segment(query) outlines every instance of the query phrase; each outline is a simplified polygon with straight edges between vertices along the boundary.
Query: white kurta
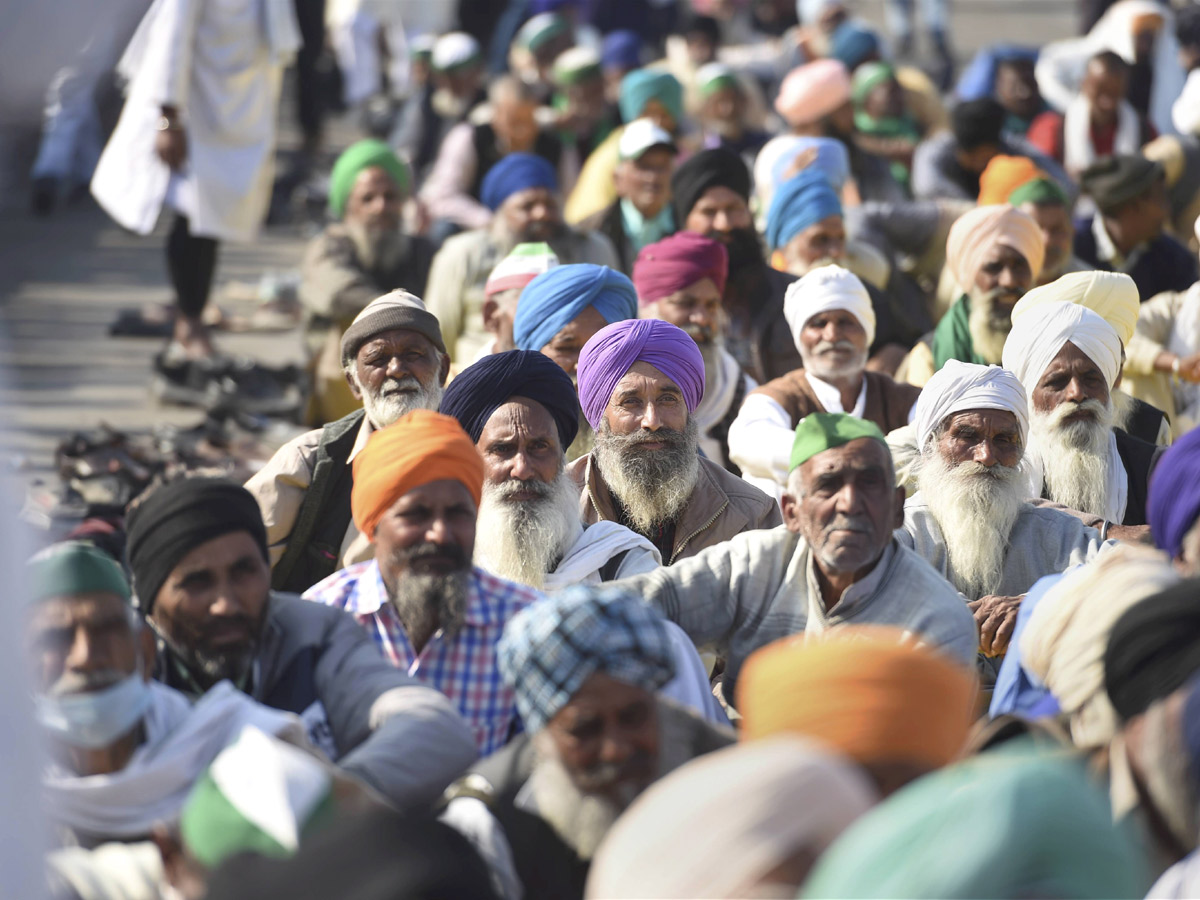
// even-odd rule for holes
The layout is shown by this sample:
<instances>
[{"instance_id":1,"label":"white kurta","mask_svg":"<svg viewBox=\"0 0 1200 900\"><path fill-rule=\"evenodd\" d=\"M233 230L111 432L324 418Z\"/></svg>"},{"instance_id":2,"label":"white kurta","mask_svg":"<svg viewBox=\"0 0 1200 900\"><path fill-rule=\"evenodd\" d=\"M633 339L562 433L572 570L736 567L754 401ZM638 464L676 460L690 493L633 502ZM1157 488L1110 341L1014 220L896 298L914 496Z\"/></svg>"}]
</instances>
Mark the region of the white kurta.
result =
<instances>
[{"instance_id":1,"label":"white kurta","mask_svg":"<svg viewBox=\"0 0 1200 900\"><path fill-rule=\"evenodd\" d=\"M165 201L189 218L192 235L245 242L254 239L266 213L272 189L275 125L283 65L300 44L290 0L155 0L117 67L129 81L129 94L117 126L103 153L92 181L92 193L103 208L122 226L145 235L153 229ZM177 107L187 134L187 157L183 170L173 174L154 152L162 106Z\"/></svg>"}]
</instances>

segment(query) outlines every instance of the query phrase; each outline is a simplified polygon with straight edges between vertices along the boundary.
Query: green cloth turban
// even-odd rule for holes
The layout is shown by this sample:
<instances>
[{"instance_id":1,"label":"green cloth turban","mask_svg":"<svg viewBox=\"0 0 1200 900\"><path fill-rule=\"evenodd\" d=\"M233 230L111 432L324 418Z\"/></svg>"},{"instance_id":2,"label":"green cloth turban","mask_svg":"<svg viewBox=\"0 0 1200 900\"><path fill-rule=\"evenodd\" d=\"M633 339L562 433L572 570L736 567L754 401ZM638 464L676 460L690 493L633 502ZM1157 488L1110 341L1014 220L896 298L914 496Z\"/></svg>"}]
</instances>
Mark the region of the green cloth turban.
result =
<instances>
[{"instance_id":1,"label":"green cloth turban","mask_svg":"<svg viewBox=\"0 0 1200 900\"><path fill-rule=\"evenodd\" d=\"M356 178L362 170L373 167L382 167L397 184L401 191L407 193L411 182L410 168L385 142L375 139L366 139L353 144L342 153L334 164L330 178L329 205L331 214L340 220L344 215L346 205Z\"/></svg>"},{"instance_id":2,"label":"green cloth turban","mask_svg":"<svg viewBox=\"0 0 1200 900\"><path fill-rule=\"evenodd\" d=\"M73 541L55 544L35 555L28 563L29 597L33 603L57 597L103 592L112 593L129 602L131 595L130 586L120 566L112 557L88 543Z\"/></svg>"},{"instance_id":3,"label":"green cloth turban","mask_svg":"<svg viewBox=\"0 0 1200 900\"><path fill-rule=\"evenodd\" d=\"M865 438L876 440L887 448L885 436L873 422L843 413L813 413L803 418L796 427L795 437L791 453L789 471L793 470L820 452L846 444L854 440Z\"/></svg>"},{"instance_id":4,"label":"green cloth turban","mask_svg":"<svg viewBox=\"0 0 1200 900\"><path fill-rule=\"evenodd\" d=\"M1009 196L1009 204L1017 208L1026 203L1068 205L1068 199L1064 190L1054 180L1047 178L1037 178L1023 184L1015 189Z\"/></svg>"},{"instance_id":5,"label":"green cloth turban","mask_svg":"<svg viewBox=\"0 0 1200 900\"><path fill-rule=\"evenodd\" d=\"M851 95L855 105L861 105L872 90L879 85L895 78L895 70L890 64L883 62L870 62L862 65L855 71L851 84Z\"/></svg>"}]
</instances>

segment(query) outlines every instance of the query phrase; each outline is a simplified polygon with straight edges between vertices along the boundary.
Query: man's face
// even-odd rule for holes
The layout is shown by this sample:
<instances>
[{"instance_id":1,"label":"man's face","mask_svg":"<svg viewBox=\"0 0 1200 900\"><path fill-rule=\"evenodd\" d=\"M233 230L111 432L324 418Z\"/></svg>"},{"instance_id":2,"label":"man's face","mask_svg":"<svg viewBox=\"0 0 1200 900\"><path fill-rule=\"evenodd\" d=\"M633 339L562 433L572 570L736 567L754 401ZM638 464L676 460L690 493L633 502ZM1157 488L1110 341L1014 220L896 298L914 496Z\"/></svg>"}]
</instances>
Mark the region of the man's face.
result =
<instances>
[{"instance_id":1,"label":"man's face","mask_svg":"<svg viewBox=\"0 0 1200 900\"><path fill-rule=\"evenodd\" d=\"M814 558L827 575L846 575L860 573L875 563L891 539L892 532L903 524L904 489L896 488L888 449L874 439L862 438L817 454L800 466L799 481L801 496L784 493L782 508L785 523L790 530L803 536L813 549Z\"/></svg>"},{"instance_id":2,"label":"man's face","mask_svg":"<svg viewBox=\"0 0 1200 900\"><path fill-rule=\"evenodd\" d=\"M805 369L819 378L828 379L842 378L861 373L866 364L868 347L866 331L856 317L848 311L835 309L819 313L809 318L801 329L799 349Z\"/></svg>"},{"instance_id":3,"label":"man's face","mask_svg":"<svg viewBox=\"0 0 1200 900\"><path fill-rule=\"evenodd\" d=\"M347 375L351 391L363 404L369 419L376 428L386 427L414 409L436 409L440 401L442 388L448 375L449 361L425 336L408 329L394 329L375 336L359 348L352 371Z\"/></svg>"},{"instance_id":4,"label":"man's face","mask_svg":"<svg viewBox=\"0 0 1200 900\"><path fill-rule=\"evenodd\" d=\"M674 135L678 129L678 124L674 116L662 101L652 98L645 103L638 118L647 118L668 133Z\"/></svg>"},{"instance_id":5,"label":"man's face","mask_svg":"<svg viewBox=\"0 0 1200 900\"><path fill-rule=\"evenodd\" d=\"M604 412L604 417L612 433L620 435L628 435L641 432L646 433L647 440L641 442L641 447L649 453L663 448L666 443L652 439L653 433L665 428L675 432L683 432L687 423L687 409L681 389L658 369L643 361L637 361L618 383Z\"/></svg>"},{"instance_id":6,"label":"man's face","mask_svg":"<svg viewBox=\"0 0 1200 900\"><path fill-rule=\"evenodd\" d=\"M595 672L587 678L572 698L547 724L546 728L573 783L582 793L598 795L624 808L639 793L651 784L657 775L659 751L659 733L656 701L653 693L614 678L602 672Z\"/></svg>"},{"instance_id":7,"label":"man's face","mask_svg":"<svg viewBox=\"0 0 1200 900\"><path fill-rule=\"evenodd\" d=\"M1092 121L1096 126L1109 127L1116 121L1120 104L1125 98L1127 91L1127 77L1123 71L1111 71L1104 65L1094 61L1088 65L1080 90L1089 103Z\"/></svg>"},{"instance_id":8,"label":"man's face","mask_svg":"<svg viewBox=\"0 0 1200 900\"><path fill-rule=\"evenodd\" d=\"M440 73L435 76L438 86L444 87L457 97L468 98L474 95L479 89L482 83L482 66L472 66L447 73Z\"/></svg>"},{"instance_id":9,"label":"man's face","mask_svg":"<svg viewBox=\"0 0 1200 900\"><path fill-rule=\"evenodd\" d=\"M997 69L995 85L995 99L1009 112L1023 119L1031 119L1040 109L1040 98L1032 60L1014 60L1001 63Z\"/></svg>"},{"instance_id":10,"label":"man's face","mask_svg":"<svg viewBox=\"0 0 1200 900\"><path fill-rule=\"evenodd\" d=\"M588 78L566 87L565 92L568 114L578 121L590 123L598 122L606 108L605 83L601 76Z\"/></svg>"},{"instance_id":11,"label":"man's face","mask_svg":"<svg viewBox=\"0 0 1200 900\"><path fill-rule=\"evenodd\" d=\"M660 319L676 326L687 332L699 346L709 345L720 335L723 318L720 293L715 283L710 278L704 278L699 281L663 298L646 308L647 317Z\"/></svg>"},{"instance_id":12,"label":"man's face","mask_svg":"<svg viewBox=\"0 0 1200 900\"><path fill-rule=\"evenodd\" d=\"M1109 404L1110 394L1107 382L1099 367L1074 344L1068 342L1052 361L1040 378L1030 398L1035 412L1049 413L1064 403L1082 404L1088 400L1104 405ZM1085 408L1081 408L1065 418L1064 422L1091 420L1097 419L1095 413Z\"/></svg>"},{"instance_id":13,"label":"man's face","mask_svg":"<svg viewBox=\"0 0 1200 900\"><path fill-rule=\"evenodd\" d=\"M689 59L694 66L699 67L716 60L716 46L707 33L695 31L688 33L685 37L686 45Z\"/></svg>"},{"instance_id":14,"label":"man's face","mask_svg":"<svg viewBox=\"0 0 1200 900\"><path fill-rule=\"evenodd\" d=\"M1032 287L1033 277L1032 270L1025 257L1010 247L1002 245L995 245L984 260L983 264L976 274L974 287L981 293L999 292L996 298L997 309L1010 315L1013 305Z\"/></svg>"},{"instance_id":15,"label":"man's face","mask_svg":"<svg viewBox=\"0 0 1200 900\"><path fill-rule=\"evenodd\" d=\"M576 369L580 352L585 343L607 324L602 314L589 305L577 316L561 329L540 351L563 369L573 380L576 376Z\"/></svg>"},{"instance_id":16,"label":"man's face","mask_svg":"<svg viewBox=\"0 0 1200 900\"><path fill-rule=\"evenodd\" d=\"M1017 466L1023 454L1019 428L1015 415L1005 410L979 409L955 413L945 425L937 443L937 451L947 463L956 466L965 462L972 462L990 468L998 464L1011 468Z\"/></svg>"},{"instance_id":17,"label":"man's face","mask_svg":"<svg viewBox=\"0 0 1200 900\"><path fill-rule=\"evenodd\" d=\"M187 664L212 682L227 678L236 682L249 672L267 609L270 586L270 568L254 538L247 531L237 531L209 540L189 552L173 569L155 598L150 618L174 651L182 656Z\"/></svg>"},{"instance_id":18,"label":"man's face","mask_svg":"<svg viewBox=\"0 0 1200 900\"><path fill-rule=\"evenodd\" d=\"M534 104L523 100L503 99L493 105L492 125L501 146L512 152L529 152L533 148L538 132Z\"/></svg>"},{"instance_id":19,"label":"man's face","mask_svg":"<svg viewBox=\"0 0 1200 900\"><path fill-rule=\"evenodd\" d=\"M1049 275L1057 275L1069 260L1073 250L1074 231L1069 212L1064 205L1056 203L1037 204L1025 203L1019 208L1036 221L1043 235L1045 244L1045 255L1041 278L1044 283Z\"/></svg>"},{"instance_id":20,"label":"man's face","mask_svg":"<svg viewBox=\"0 0 1200 900\"><path fill-rule=\"evenodd\" d=\"M513 237L516 243L543 242L553 240L562 230L561 211L557 195L549 189L538 187L516 192L505 200L498 211L507 230Z\"/></svg>"},{"instance_id":21,"label":"man's face","mask_svg":"<svg viewBox=\"0 0 1200 900\"><path fill-rule=\"evenodd\" d=\"M704 121L714 123L741 123L743 110L743 100L740 90L732 85L715 90L705 98L702 105L701 116Z\"/></svg>"},{"instance_id":22,"label":"man's face","mask_svg":"<svg viewBox=\"0 0 1200 900\"><path fill-rule=\"evenodd\" d=\"M718 186L710 188L701 195L687 215L684 228L688 231L704 235L728 245L733 239L735 231L753 228L753 220L746 200L730 188Z\"/></svg>"},{"instance_id":23,"label":"man's face","mask_svg":"<svg viewBox=\"0 0 1200 900\"><path fill-rule=\"evenodd\" d=\"M892 78L872 88L865 98L863 107L865 112L872 117L877 119L902 117L905 111L905 103L903 91L896 79Z\"/></svg>"},{"instance_id":24,"label":"man's face","mask_svg":"<svg viewBox=\"0 0 1200 900\"><path fill-rule=\"evenodd\" d=\"M397 184L381 166L366 168L358 173L347 200L344 219L349 224L358 225L370 231L394 231L399 229L401 212L404 196Z\"/></svg>"},{"instance_id":25,"label":"man's face","mask_svg":"<svg viewBox=\"0 0 1200 900\"><path fill-rule=\"evenodd\" d=\"M131 612L124 598L107 592L91 592L49 599L38 603L31 609L26 630L26 644L33 675L32 682L36 693L55 695L99 691L127 678L139 665L139 634L135 631ZM153 657L152 650L143 653L141 661L144 673L148 679Z\"/></svg>"},{"instance_id":26,"label":"man's face","mask_svg":"<svg viewBox=\"0 0 1200 900\"><path fill-rule=\"evenodd\" d=\"M618 196L629 199L644 217L652 218L660 212L670 199L670 180L674 156L673 151L666 147L653 147L635 159L620 161L615 172L615 184Z\"/></svg>"},{"instance_id":27,"label":"man's face","mask_svg":"<svg viewBox=\"0 0 1200 900\"><path fill-rule=\"evenodd\" d=\"M1114 216L1120 224L1122 232L1133 244L1152 240L1161 235L1170 215L1169 201L1164 178L1160 178L1141 196L1125 204Z\"/></svg>"},{"instance_id":28,"label":"man's face","mask_svg":"<svg viewBox=\"0 0 1200 900\"><path fill-rule=\"evenodd\" d=\"M477 509L470 491L458 480L442 479L415 488L398 499L380 520L375 533L376 556L386 587L395 595L397 585L406 577L415 576L443 577L469 570L474 546Z\"/></svg>"},{"instance_id":29,"label":"man's face","mask_svg":"<svg viewBox=\"0 0 1200 900\"><path fill-rule=\"evenodd\" d=\"M809 226L789 240L781 250L788 270L794 274L804 274L812 268L814 263L824 260L838 261L844 259L846 235L842 215L833 214Z\"/></svg>"},{"instance_id":30,"label":"man's face","mask_svg":"<svg viewBox=\"0 0 1200 900\"><path fill-rule=\"evenodd\" d=\"M564 450L560 444L557 427L553 418L542 404L520 397L514 397L494 412L481 432L477 445L485 463L485 483L505 489L504 500L514 502L538 499L544 494L539 485L549 485L554 482L562 465Z\"/></svg>"}]
</instances>

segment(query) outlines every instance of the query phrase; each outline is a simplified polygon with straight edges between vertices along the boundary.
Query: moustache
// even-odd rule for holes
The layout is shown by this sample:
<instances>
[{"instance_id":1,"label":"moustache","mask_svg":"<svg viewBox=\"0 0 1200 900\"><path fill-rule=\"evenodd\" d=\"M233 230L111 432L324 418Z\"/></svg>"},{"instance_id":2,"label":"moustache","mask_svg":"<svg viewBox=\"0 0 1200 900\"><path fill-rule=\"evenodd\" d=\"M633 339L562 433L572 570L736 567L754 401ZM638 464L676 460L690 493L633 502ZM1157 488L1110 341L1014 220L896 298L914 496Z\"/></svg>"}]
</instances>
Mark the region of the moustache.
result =
<instances>
[{"instance_id":1,"label":"moustache","mask_svg":"<svg viewBox=\"0 0 1200 900\"><path fill-rule=\"evenodd\" d=\"M1107 424L1109 417L1109 410L1103 403L1094 399L1089 399L1082 401L1063 401L1049 415L1050 424L1056 428L1071 424L1067 420L1071 417L1083 413L1094 422L1103 422Z\"/></svg>"},{"instance_id":2,"label":"moustache","mask_svg":"<svg viewBox=\"0 0 1200 900\"><path fill-rule=\"evenodd\" d=\"M684 432L668 427L661 427L655 431L640 430L626 435L612 435L626 448L634 448L646 443L662 443L670 447L683 446L688 438Z\"/></svg>"},{"instance_id":3,"label":"moustache","mask_svg":"<svg viewBox=\"0 0 1200 900\"><path fill-rule=\"evenodd\" d=\"M700 325L690 322L682 327L682 330L692 338L697 345L707 344L712 343L715 336L714 329L710 326Z\"/></svg>"},{"instance_id":4,"label":"moustache","mask_svg":"<svg viewBox=\"0 0 1200 900\"><path fill-rule=\"evenodd\" d=\"M527 481L523 481L514 478L495 485L489 485L488 491L491 496L500 501L508 501L515 495L523 493L530 493L535 495L536 500L549 499L553 494L553 485L535 478Z\"/></svg>"},{"instance_id":5,"label":"moustache","mask_svg":"<svg viewBox=\"0 0 1200 900\"><path fill-rule=\"evenodd\" d=\"M427 542L406 548L402 548L396 551L395 555L401 561L409 563L434 558L445 558L456 564L460 568L465 568L468 563L465 553L459 545L455 544L440 545L431 542Z\"/></svg>"},{"instance_id":6,"label":"moustache","mask_svg":"<svg viewBox=\"0 0 1200 900\"><path fill-rule=\"evenodd\" d=\"M830 342L822 340L818 343L814 349L815 355L822 355L834 352L855 352L857 349L853 342L844 339Z\"/></svg>"},{"instance_id":7,"label":"moustache","mask_svg":"<svg viewBox=\"0 0 1200 900\"><path fill-rule=\"evenodd\" d=\"M393 396L402 393L420 392L423 387L418 379L411 375L405 375L399 378L388 378L378 392L378 396L383 397Z\"/></svg>"},{"instance_id":8,"label":"moustache","mask_svg":"<svg viewBox=\"0 0 1200 900\"><path fill-rule=\"evenodd\" d=\"M578 788L584 792L599 792L625 781L653 776L654 769L653 762L649 754L643 751L637 751L622 763L601 763L577 773L575 778Z\"/></svg>"},{"instance_id":9,"label":"moustache","mask_svg":"<svg viewBox=\"0 0 1200 900\"><path fill-rule=\"evenodd\" d=\"M847 531L856 533L869 534L873 533L873 528L870 520L863 516L857 516L842 514L838 514L823 531L827 535L835 531Z\"/></svg>"}]
</instances>

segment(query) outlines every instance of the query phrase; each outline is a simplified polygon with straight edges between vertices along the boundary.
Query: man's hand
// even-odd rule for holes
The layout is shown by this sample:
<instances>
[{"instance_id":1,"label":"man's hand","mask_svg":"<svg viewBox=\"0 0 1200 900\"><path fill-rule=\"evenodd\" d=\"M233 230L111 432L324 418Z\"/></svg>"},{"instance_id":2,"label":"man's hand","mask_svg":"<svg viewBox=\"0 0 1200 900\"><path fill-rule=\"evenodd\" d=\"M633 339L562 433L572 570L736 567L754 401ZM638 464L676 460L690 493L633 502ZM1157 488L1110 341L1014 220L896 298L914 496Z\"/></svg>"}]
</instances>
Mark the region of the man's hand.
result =
<instances>
[{"instance_id":1,"label":"man's hand","mask_svg":"<svg viewBox=\"0 0 1200 900\"><path fill-rule=\"evenodd\" d=\"M1192 383L1196 383L1200 382L1200 354L1194 354L1180 359L1179 377L1183 380Z\"/></svg>"},{"instance_id":2,"label":"man's hand","mask_svg":"<svg viewBox=\"0 0 1200 900\"><path fill-rule=\"evenodd\" d=\"M968 602L968 606L973 613L980 630L980 652L989 657L1001 656L1006 652L1015 627L1020 604L1024 596L1004 596L988 595L976 601Z\"/></svg>"},{"instance_id":3,"label":"man's hand","mask_svg":"<svg viewBox=\"0 0 1200 900\"><path fill-rule=\"evenodd\" d=\"M157 131L155 142L155 150L160 159L173 171L179 171L185 162L187 155L187 142L186 133L182 127L176 124L170 129Z\"/></svg>"}]
</instances>

